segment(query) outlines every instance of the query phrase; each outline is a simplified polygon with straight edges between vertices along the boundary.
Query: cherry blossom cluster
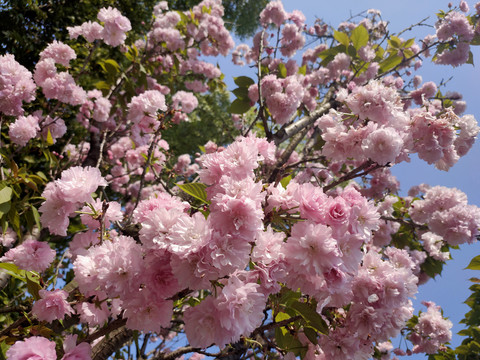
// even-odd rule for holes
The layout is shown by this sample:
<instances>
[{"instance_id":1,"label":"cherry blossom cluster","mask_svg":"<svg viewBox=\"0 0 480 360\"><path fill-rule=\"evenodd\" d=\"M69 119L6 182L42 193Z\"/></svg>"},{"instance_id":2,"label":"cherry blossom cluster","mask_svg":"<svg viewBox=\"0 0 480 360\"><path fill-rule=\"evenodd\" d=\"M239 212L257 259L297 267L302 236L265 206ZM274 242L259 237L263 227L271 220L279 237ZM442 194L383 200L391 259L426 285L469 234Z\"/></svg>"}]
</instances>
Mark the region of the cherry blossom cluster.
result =
<instances>
[{"instance_id":1,"label":"cherry blossom cluster","mask_svg":"<svg viewBox=\"0 0 480 360\"><path fill-rule=\"evenodd\" d=\"M40 336L33 336L23 341L19 341L9 348L6 354L7 358L11 360L30 359L57 360L57 355L55 349L56 343ZM77 335L68 335L64 341L63 346L64 354L61 360L87 359L91 359L91 348L89 344L83 343L76 345Z\"/></svg>"},{"instance_id":2,"label":"cherry blossom cluster","mask_svg":"<svg viewBox=\"0 0 480 360\"><path fill-rule=\"evenodd\" d=\"M93 42L96 40L102 40L107 44L115 47L124 44L126 37L126 32L131 31L131 25L130 20L121 14L119 10L111 7L100 9L97 18L104 24L102 25L96 22L89 21L77 26L67 28L70 34L70 38L75 39L82 35L88 42Z\"/></svg>"},{"instance_id":3,"label":"cherry blossom cluster","mask_svg":"<svg viewBox=\"0 0 480 360\"><path fill-rule=\"evenodd\" d=\"M15 61L14 55L8 54L6 55L0 56L0 111L7 115L15 115L17 116L23 114L22 101L31 102L35 97L36 86L32 78L32 74L24 67Z\"/></svg>"},{"instance_id":4,"label":"cherry blossom cluster","mask_svg":"<svg viewBox=\"0 0 480 360\"><path fill-rule=\"evenodd\" d=\"M468 204L466 195L458 189L439 186L424 189L425 193L422 199L413 201L409 212L413 221L418 224L427 224L429 232L423 235L429 244L436 243L441 243L433 247L436 248L442 243L440 239L452 246L474 242L479 233L480 217L479 209L475 206Z\"/></svg>"},{"instance_id":5,"label":"cherry blossom cluster","mask_svg":"<svg viewBox=\"0 0 480 360\"><path fill-rule=\"evenodd\" d=\"M409 336L409 340L414 344L413 353L422 353L433 354L441 350L444 345L443 344L450 342L452 335L451 329L453 325L451 321L443 317L439 306L432 302L422 302L427 308L427 312L422 312L418 318L418 322L413 329L413 331Z\"/></svg>"},{"instance_id":6,"label":"cherry blossom cluster","mask_svg":"<svg viewBox=\"0 0 480 360\"><path fill-rule=\"evenodd\" d=\"M48 228L51 233L65 236L67 233L67 229L69 222L69 216L79 209L85 203L93 203L92 193L96 191L99 186L106 186L107 183L97 168L88 167L84 168L80 167L73 167L62 172L61 178L48 184L42 194L46 200L40 208L42 225Z\"/></svg>"}]
</instances>

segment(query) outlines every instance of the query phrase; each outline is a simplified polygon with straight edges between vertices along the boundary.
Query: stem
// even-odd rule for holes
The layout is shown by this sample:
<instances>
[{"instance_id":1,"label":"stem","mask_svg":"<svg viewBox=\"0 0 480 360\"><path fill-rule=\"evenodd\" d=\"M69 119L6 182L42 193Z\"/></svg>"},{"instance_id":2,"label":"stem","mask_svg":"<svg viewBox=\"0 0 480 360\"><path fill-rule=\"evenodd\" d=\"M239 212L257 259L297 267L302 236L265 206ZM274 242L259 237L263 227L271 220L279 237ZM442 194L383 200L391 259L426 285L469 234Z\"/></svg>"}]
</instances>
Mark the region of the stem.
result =
<instances>
[{"instance_id":1,"label":"stem","mask_svg":"<svg viewBox=\"0 0 480 360\"><path fill-rule=\"evenodd\" d=\"M381 165L377 164L370 160L368 160L358 167L354 169L337 180L323 187L323 191L326 192L331 189L344 182L358 177L366 175L372 171L386 166L387 165ZM363 169L364 171L360 173Z\"/></svg>"},{"instance_id":2,"label":"stem","mask_svg":"<svg viewBox=\"0 0 480 360\"><path fill-rule=\"evenodd\" d=\"M152 360L173 360L179 358L181 355L186 354L191 352L195 352L201 350L200 348L195 348L191 346L186 346L177 349L167 354L161 353L151 359ZM201 331L200 328L199 331Z\"/></svg>"}]
</instances>

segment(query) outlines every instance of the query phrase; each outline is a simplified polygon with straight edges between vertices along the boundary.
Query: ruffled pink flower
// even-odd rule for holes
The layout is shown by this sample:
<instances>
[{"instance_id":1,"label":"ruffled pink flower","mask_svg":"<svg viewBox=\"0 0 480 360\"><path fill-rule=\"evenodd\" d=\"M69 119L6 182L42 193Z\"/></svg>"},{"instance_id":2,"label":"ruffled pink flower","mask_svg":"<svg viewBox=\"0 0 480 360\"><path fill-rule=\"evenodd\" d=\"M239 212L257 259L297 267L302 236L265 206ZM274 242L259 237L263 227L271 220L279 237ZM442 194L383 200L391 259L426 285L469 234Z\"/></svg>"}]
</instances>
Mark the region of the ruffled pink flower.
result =
<instances>
[{"instance_id":1,"label":"ruffled pink flower","mask_svg":"<svg viewBox=\"0 0 480 360\"><path fill-rule=\"evenodd\" d=\"M56 360L57 358L55 347L56 346L55 342L49 340L43 337L34 336L26 339L23 341L18 341L8 349L6 353L6 357L10 360L25 360L29 359L34 360Z\"/></svg>"},{"instance_id":2,"label":"ruffled pink flower","mask_svg":"<svg viewBox=\"0 0 480 360\"><path fill-rule=\"evenodd\" d=\"M44 321L51 322L55 320L63 320L66 315L70 315L74 312L70 305L69 305L67 301L68 293L62 290L46 291L48 290L40 290L39 292L41 299L36 301L32 308L32 312L40 321Z\"/></svg>"},{"instance_id":3,"label":"ruffled pink flower","mask_svg":"<svg viewBox=\"0 0 480 360\"><path fill-rule=\"evenodd\" d=\"M332 229L322 224L315 224L308 221L296 223L292 228L292 233L284 247L283 251L286 261L292 264L294 268L303 269L307 274L318 275L328 271L332 268L337 267L341 265L341 255L336 240L332 238Z\"/></svg>"},{"instance_id":4,"label":"ruffled pink flower","mask_svg":"<svg viewBox=\"0 0 480 360\"><path fill-rule=\"evenodd\" d=\"M260 14L260 23L265 27L272 23L279 27L287 20L288 16L283 7L283 4L279 1L273 1L268 3L264 10Z\"/></svg>"},{"instance_id":5,"label":"ruffled pink flower","mask_svg":"<svg viewBox=\"0 0 480 360\"><path fill-rule=\"evenodd\" d=\"M77 313L80 317L81 322L89 324L91 326L103 325L108 319L110 313L109 313L107 305L105 301L104 301L99 304L84 302L75 304L75 308Z\"/></svg>"},{"instance_id":6,"label":"ruffled pink flower","mask_svg":"<svg viewBox=\"0 0 480 360\"><path fill-rule=\"evenodd\" d=\"M70 61L76 58L75 51L69 46L61 42L55 40L45 48L40 54L40 61L49 58L53 59L55 63L60 64L68 68Z\"/></svg>"},{"instance_id":7,"label":"ruffled pink flower","mask_svg":"<svg viewBox=\"0 0 480 360\"><path fill-rule=\"evenodd\" d=\"M36 116L30 115L26 117L24 116L19 116L15 122L9 126L9 135L12 142L18 145L23 147L27 144L29 140L35 138L38 132L40 131L39 120Z\"/></svg>"},{"instance_id":8,"label":"ruffled pink flower","mask_svg":"<svg viewBox=\"0 0 480 360\"><path fill-rule=\"evenodd\" d=\"M474 35L474 28L469 22L466 16L459 12L455 11L451 11L440 21L436 25L437 30L436 33L437 36L440 41L449 41L455 35L462 41L468 42L471 41Z\"/></svg>"},{"instance_id":9,"label":"ruffled pink flower","mask_svg":"<svg viewBox=\"0 0 480 360\"><path fill-rule=\"evenodd\" d=\"M90 204L97 212L97 214L102 214L102 220L105 225L105 228L109 228L113 222L122 220L123 216L123 213L121 209L121 204L115 201L107 202L106 205L108 206L106 211L107 212L103 213L103 203L98 197L95 201ZM99 220L94 218L92 215L82 214L81 217L82 223L92 229L99 228L100 224ZM88 206L84 206L81 212L92 213L92 209Z\"/></svg>"},{"instance_id":10,"label":"ruffled pink flower","mask_svg":"<svg viewBox=\"0 0 480 360\"><path fill-rule=\"evenodd\" d=\"M451 329L453 325L451 321L447 319L444 319L440 311L440 306L438 306L432 302L422 302L427 308L427 312L422 312L419 317L417 323L414 328L414 332L409 336L409 340L414 344L413 351L415 353L421 353L434 354L438 352L440 347L451 340L452 336Z\"/></svg>"},{"instance_id":11,"label":"ruffled pink flower","mask_svg":"<svg viewBox=\"0 0 480 360\"><path fill-rule=\"evenodd\" d=\"M15 60L14 56L10 54L0 56L0 111L7 115L17 116L23 114L22 103L23 101L28 102L34 101L36 86L32 79L32 74Z\"/></svg>"},{"instance_id":12,"label":"ruffled pink flower","mask_svg":"<svg viewBox=\"0 0 480 360\"><path fill-rule=\"evenodd\" d=\"M78 203L91 202L92 200L91 194L96 191L99 186L106 186L107 183L97 168L89 167L82 167L78 166L76 167L72 167L62 172L61 179L55 181L58 190L64 200L73 203Z\"/></svg>"},{"instance_id":13,"label":"ruffled pink flower","mask_svg":"<svg viewBox=\"0 0 480 360\"><path fill-rule=\"evenodd\" d=\"M173 106L174 108L182 111L187 114L192 112L198 105L198 101L196 97L191 93L183 91L178 91L172 98Z\"/></svg>"},{"instance_id":14,"label":"ruffled pink flower","mask_svg":"<svg viewBox=\"0 0 480 360\"><path fill-rule=\"evenodd\" d=\"M104 242L100 245L89 248L86 255L79 255L74 263L74 267L75 277L82 292L93 291L99 287L111 297L122 296L129 292L138 290L139 282L138 276L142 272L143 256L141 247L133 238L126 236L117 236L111 241Z\"/></svg>"},{"instance_id":15,"label":"ruffled pink flower","mask_svg":"<svg viewBox=\"0 0 480 360\"><path fill-rule=\"evenodd\" d=\"M67 335L64 341L63 346L65 353L61 360L91 360L91 351L92 353L91 345L85 342L83 342L77 345L76 343L78 335L74 334L75 335Z\"/></svg>"},{"instance_id":16,"label":"ruffled pink flower","mask_svg":"<svg viewBox=\"0 0 480 360\"><path fill-rule=\"evenodd\" d=\"M123 304L125 311L123 316L128 319L127 320L126 326L131 329L147 332L154 332L159 333L162 327L168 328L173 314L173 301L169 300L161 300L144 297L142 291L133 298Z\"/></svg>"},{"instance_id":17,"label":"ruffled pink flower","mask_svg":"<svg viewBox=\"0 0 480 360\"><path fill-rule=\"evenodd\" d=\"M11 228L9 227L4 231L0 229L1 233L0 236L0 243L3 247L8 248L12 246L15 242L17 239L17 235L15 231Z\"/></svg>"},{"instance_id":18,"label":"ruffled pink flower","mask_svg":"<svg viewBox=\"0 0 480 360\"><path fill-rule=\"evenodd\" d=\"M215 300L211 295L205 299L197 306L188 308L184 313L185 331L188 341L192 347L206 348L214 344L222 348L231 341L233 334L232 330L229 331L221 326L217 310L215 304Z\"/></svg>"},{"instance_id":19,"label":"ruffled pink flower","mask_svg":"<svg viewBox=\"0 0 480 360\"><path fill-rule=\"evenodd\" d=\"M128 106L128 119L134 123L139 125L144 132L153 132L153 130L159 123L156 117L157 111L166 111L167 109L165 102L165 96L160 91L154 90L149 90L141 94L132 98L130 103Z\"/></svg>"},{"instance_id":20,"label":"ruffled pink flower","mask_svg":"<svg viewBox=\"0 0 480 360\"><path fill-rule=\"evenodd\" d=\"M93 42L98 39L102 39L103 35L103 27L99 23L95 22L88 21L78 26L71 27L67 27L68 32L71 39L75 39L80 35L84 37L88 42Z\"/></svg>"},{"instance_id":21,"label":"ruffled pink flower","mask_svg":"<svg viewBox=\"0 0 480 360\"><path fill-rule=\"evenodd\" d=\"M119 10L111 7L106 8L102 8L98 13L97 17L100 21L104 22L104 26L102 34L102 37L105 43L112 46L118 46L124 43L126 37L125 33L131 29L131 24L128 18L122 15Z\"/></svg>"},{"instance_id":22,"label":"ruffled pink flower","mask_svg":"<svg viewBox=\"0 0 480 360\"><path fill-rule=\"evenodd\" d=\"M215 307L217 310L220 324L223 329L233 333L231 341L236 342L240 337L240 335L246 335L250 333L262 323L262 315L266 300L265 295L259 291L260 285L254 283L244 282L237 276L242 274L238 273L230 277L227 284L222 290L222 292L215 301Z\"/></svg>"},{"instance_id":23,"label":"ruffled pink flower","mask_svg":"<svg viewBox=\"0 0 480 360\"><path fill-rule=\"evenodd\" d=\"M400 155L404 143L399 133L393 128L388 127L378 129L369 134L362 143L362 148L366 157L367 157L381 165L385 165L388 163L394 163L396 158Z\"/></svg>"},{"instance_id":24,"label":"ruffled pink flower","mask_svg":"<svg viewBox=\"0 0 480 360\"><path fill-rule=\"evenodd\" d=\"M31 239L25 241L21 244L14 248L9 250L0 260L4 262L11 262L21 269L29 271L31 270L41 272L47 269L53 261L56 255L55 250L51 249L47 242L41 242Z\"/></svg>"}]
</instances>

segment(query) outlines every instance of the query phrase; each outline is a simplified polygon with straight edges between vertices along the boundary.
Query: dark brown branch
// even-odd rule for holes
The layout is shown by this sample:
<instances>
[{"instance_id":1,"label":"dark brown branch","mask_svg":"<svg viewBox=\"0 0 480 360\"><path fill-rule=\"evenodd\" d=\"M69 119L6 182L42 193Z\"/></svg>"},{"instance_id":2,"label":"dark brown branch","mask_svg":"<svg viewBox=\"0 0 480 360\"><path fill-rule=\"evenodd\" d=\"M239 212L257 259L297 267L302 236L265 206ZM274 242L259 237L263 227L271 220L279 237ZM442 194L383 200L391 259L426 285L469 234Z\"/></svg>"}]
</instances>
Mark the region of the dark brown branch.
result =
<instances>
[{"instance_id":1,"label":"dark brown branch","mask_svg":"<svg viewBox=\"0 0 480 360\"><path fill-rule=\"evenodd\" d=\"M132 338L134 331L126 328L127 327L123 326L108 333L110 334L106 337L93 347L92 352L92 360L101 360L108 359L113 353L117 351L127 343Z\"/></svg>"},{"instance_id":2,"label":"dark brown branch","mask_svg":"<svg viewBox=\"0 0 480 360\"><path fill-rule=\"evenodd\" d=\"M27 306L18 305L20 306L12 306L4 307L0 309L0 314L14 312L22 313L30 310L29 309Z\"/></svg>"},{"instance_id":3,"label":"dark brown branch","mask_svg":"<svg viewBox=\"0 0 480 360\"><path fill-rule=\"evenodd\" d=\"M277 177L284 166L287 162L293 152L298 145L303 139L309 130L307 126L299 132L295 134L290 143L281 155L277 161L269 177L268 182L272 183L272 182L276 181Z\"/></svg>"},{"instance_id":4,"label":"dark brown branch","mask_svg":"<svg viewBox=\"0 0 480 360\"><path fill-rule=\"evenodd\" d=\"M346 181L359 177L366 175L372 171L383 167L387 165L381 165L377 164L370 160L368 160L358 167L354 169L337 180L323 187L323 191L325 192ZM365 170L362 172L360 171Z\"/></svg>"},{"instance_id":5,"label":"dark brown branch","mask_svg":"<svg viewBox=\"0 0 480 360\"><path fill-rule=\"evenodd\" d=\"M105 327L102 328L86 337L83 341L84 342L91 343L102 336L112 333L117 330L124 327L126 323L127 319L118 319L113 321Z\"/></svg>"},{"instance_id":6,"label":"dark brown branch","mask_svg":"<svg viewBox=\"0 0 480 360\"><path fill-rule=\"evenodd\" d=\"M182 355L185 354L192 352L200 351L202 349L198 348L195 348L191 346L186 346L177 349L167 354L161 353L157 356L152 358L151 360L172 360L176 359ZM200 328L199 331L201 331Z\"/></svg>"},{"instance_id":7,"label":"dark brown branch","mask_svg":"<svg viewBox=\"0 0 480 360\"><path fill-rule=\"evenodd\" d=\"M100 158L100 154L101 148L100 138L98 133L92 133L91 135L90 148L86 158L85 159L82 164L82 167L86 167L88 166L95 167L97 164Z\"/></svg>"}]
</instances>

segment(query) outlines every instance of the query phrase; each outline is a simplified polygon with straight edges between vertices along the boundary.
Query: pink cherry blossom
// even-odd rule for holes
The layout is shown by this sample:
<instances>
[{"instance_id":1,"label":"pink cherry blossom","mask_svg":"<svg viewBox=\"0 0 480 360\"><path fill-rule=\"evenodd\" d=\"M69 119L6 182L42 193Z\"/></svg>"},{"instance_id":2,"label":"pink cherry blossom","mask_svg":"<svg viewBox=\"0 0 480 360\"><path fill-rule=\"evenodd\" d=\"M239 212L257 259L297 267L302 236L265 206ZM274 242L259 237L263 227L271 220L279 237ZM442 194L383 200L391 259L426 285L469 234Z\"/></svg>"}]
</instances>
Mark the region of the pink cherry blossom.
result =
<instances>
[{"instance_id":1,"label":"pink cherry blossom","mask_svg":"<svg viewBox=\"0 0 480 360\"><path fill-rule=\"evenodd\" d=\"M65 353L61 360L91 360L91 351L92 353L91 345L85 342L79 343L81 344L76 345L78 335L76 334L74 335L67 335L64 341L63 346Z\"/></svg>"},{"instance_id":2,"label":"pink cherry blossom","mask_svg":"<svg viewBox=\"0 0 480 360\"><path fill-rule=\"evenodd\" d=\"M44 360L56 360L57 358L55 347L55 342L49 340L43 337L37 336L33 336L22 341L18 341L14 344L7 350L6 355L9 360L23 360L27 359Z\"/></svg>"},{"instance_id":3,"label":"pink cherry blossom","mask_svg":"<svg viewBox=\"0 0 480 360\"><path fill-rule=\"evenodd\" d=\"M59 41L55 40L46 47L40 54L40 61L49 58L53 59L54 62L62 65L68 67L71 60L75 59L76 57L75 51L69 46Z\"/></svg>"},{"instance_id":4,"label":"pink cherry blossom","mask_svg":"<svg viewBox=\"0 0 480 360\"><path fill-rule=\"evenodd\" d=\"M37 134L40 130L39 124L39 120L36 116L28 115L27 117L23 116L19 116L15 122L9 126L9 135L12 142L18 145L23 147L27 144L29 140L35 138Z\"/></svg>"},{"instance_id":5,"label":"pink cherry blossom","mask_svg":"<svg viewBox=\"0 0 480 360\"><path fill-rule=\"evenodd\" d=\"M23 101L28 102L34 101L36 87L32 79L32 74L15 60L14 56L10 54L0 56L0 111L7 115L19 116L23 114L22 103Z\"/></svg>"},{"instance_id":6,"label":"pink cherry blossom","mask_svg":"<svg viewBox=\"0 0 480 360\"><path fill-rule=\"evenodd\" d=\"M41 272L47 269L54 260L56 252L45 242L41 242L31 239L29 239L14 248L10 249L0 260L4 262L11 262L21 269L29 271L31 270Z\"/></svg>"},{"instance_id":7,"label":"pink cherry blossom","mask_svg":"<svg viewBox=\"0 0 480 360\"><path fill-rule=\"evenodd\" d=\"M39 292L41 299L36 301L32 308L32 312L40 321L44 321L51 322L54 320L63 320L66 315L70 315L74 312L70 305L69 305L67 301L68 293L62 290L46 291L48 290L40 290Z\"/></svg>"}]
</instances>

